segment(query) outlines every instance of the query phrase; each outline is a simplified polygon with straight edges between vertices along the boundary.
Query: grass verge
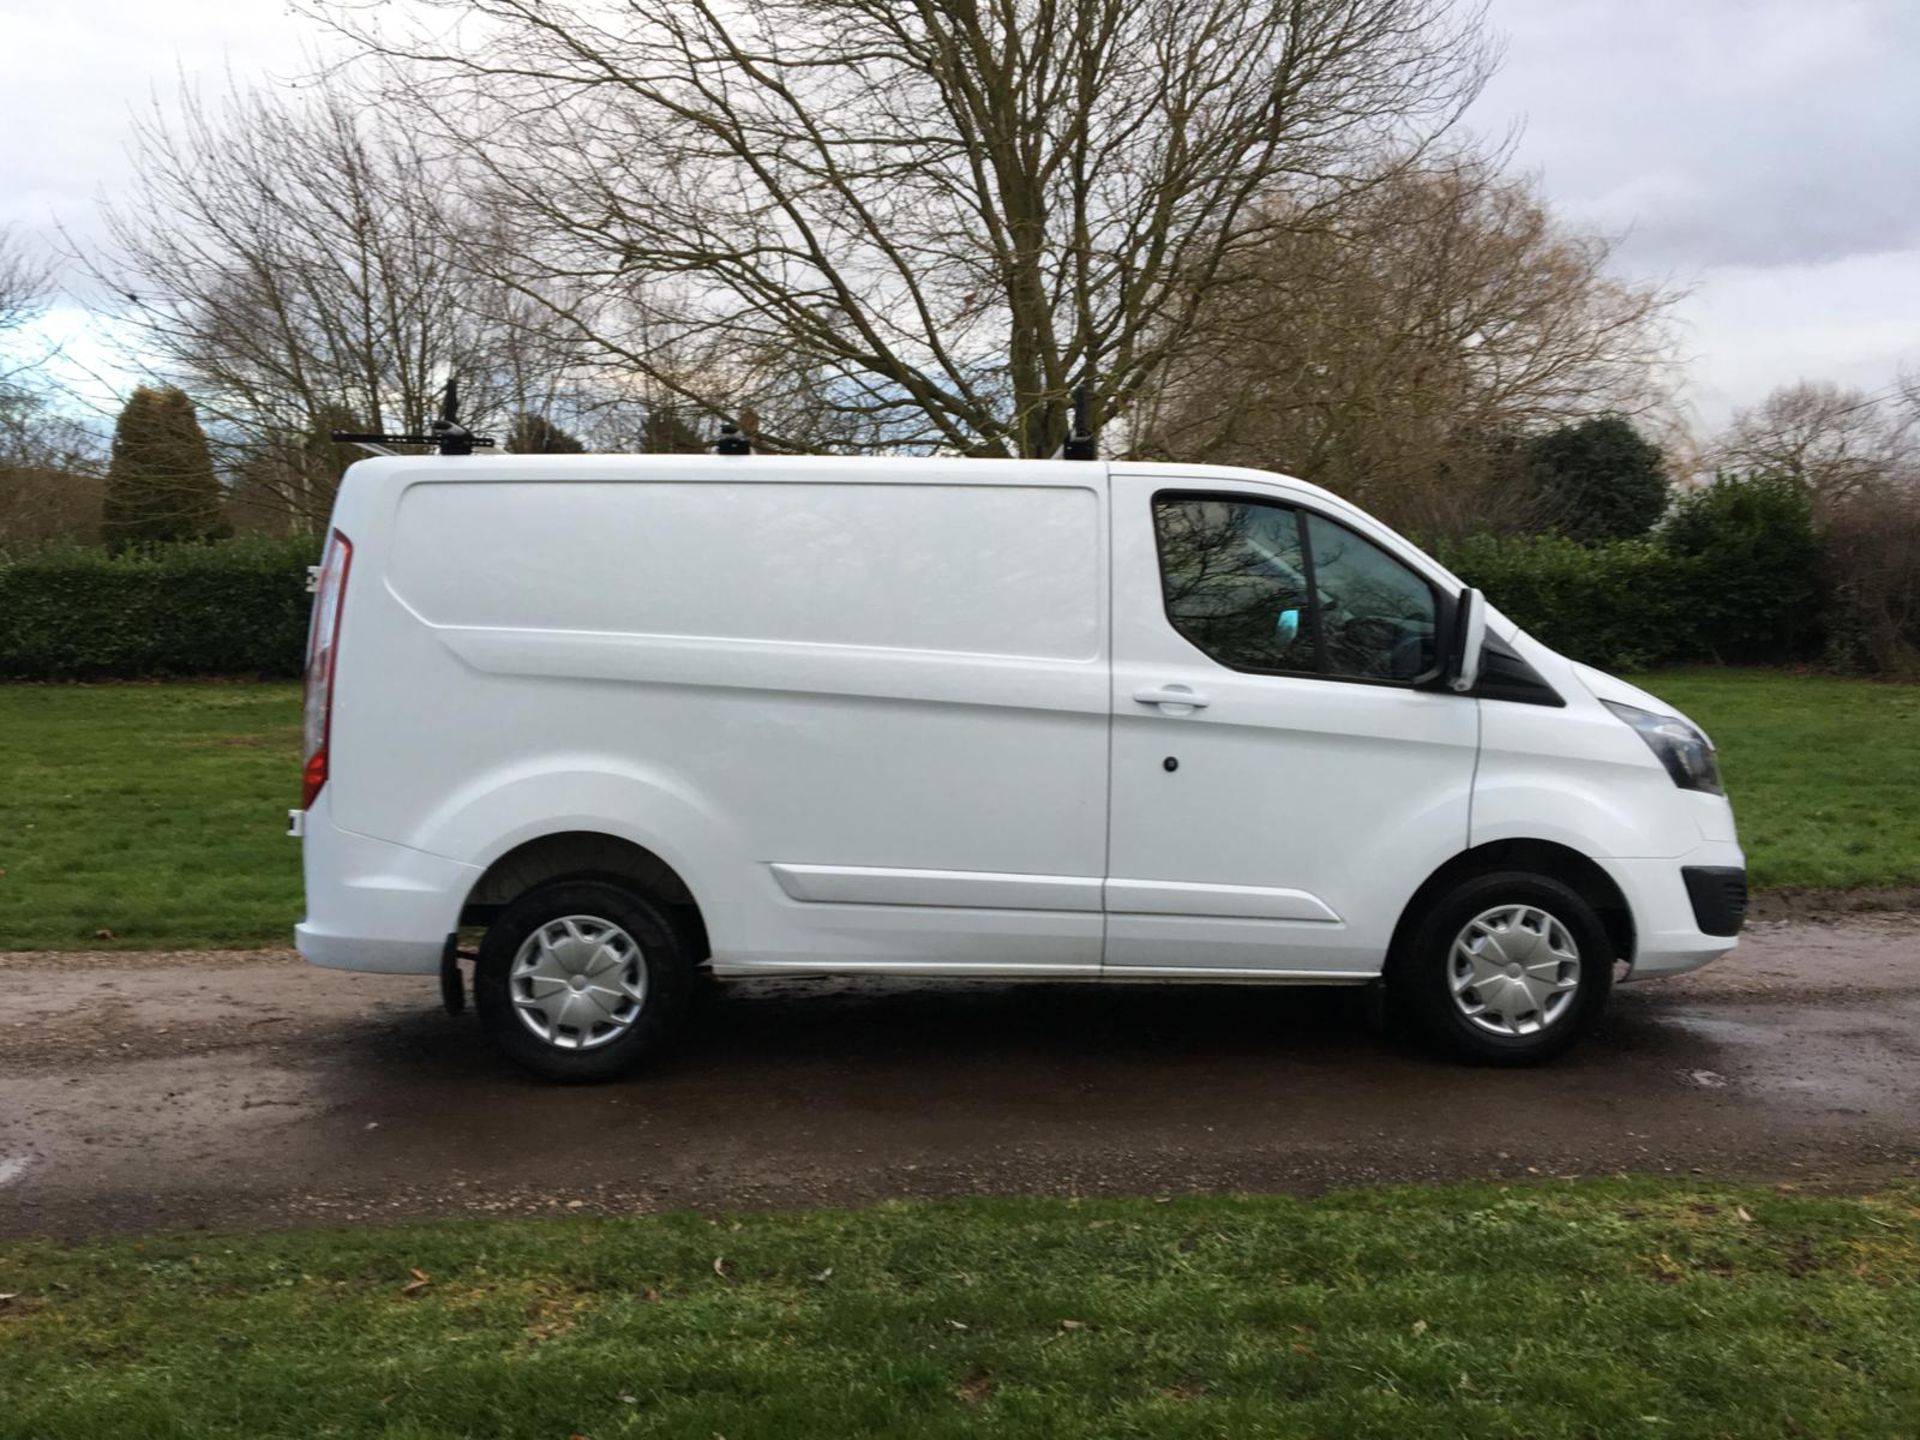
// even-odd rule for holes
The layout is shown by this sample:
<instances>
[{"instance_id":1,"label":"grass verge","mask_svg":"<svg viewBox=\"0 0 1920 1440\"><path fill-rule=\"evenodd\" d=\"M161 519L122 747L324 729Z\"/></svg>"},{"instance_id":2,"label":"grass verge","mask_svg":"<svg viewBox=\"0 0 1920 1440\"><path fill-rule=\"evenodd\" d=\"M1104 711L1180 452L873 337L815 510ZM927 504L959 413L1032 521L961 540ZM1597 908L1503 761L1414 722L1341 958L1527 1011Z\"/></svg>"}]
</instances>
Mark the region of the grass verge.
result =
<instances>
[{"instance_id":1,"label":"grass verge","mask_svg":"<svg viewBox=\"0 0 1920 1440\"><path fill-rule=\"evenodd\" d=\"M1752 880L1755 885L1840 888L1920 883L1920 687L1785 672L1731 669L1684 669L1637 677L1637 682L1681 709L1707 729L1718 746Z\"/></svg>"},{"instance_id":2,"label":"grass verge","mask_svg":"<svg viewBox=\"0 0 1920 1440\"><path fill-rule=\"evenodd\" d=\"M223 683L77 686L0 685L0 949L148 949L289 944L291 927L302 911L299 844L284 837L286 808L297 802L301 695L297 684Z\"/></svg>"},{"instance_id":3,"label":"grass verge","mask_svg":"<svg viewBox=\"0 0 1920 1440\"><path fill-rule=\"evenodd\" d=\"M1324 1197L1099 1201L986 1200L841 1212L517 1222L0 1248L0 1437L463 1436L593 1437L1102 1436L1909 1436L1920 1409L1920 1187L1848 1198L1646 1181L1602 1181L1515 1187L1404 1188Z\"/></svg>"},{"instance_id":4,"label":"grass verge","mask_svg":"<svg viewBox=\"0 0 1920 1440\"><path fill-rule=\"evenodd\" d=\"M202 684L0 687L0 949L153 949L284 944L301 909L298 845L282 835L282 815L297 793L299 688L288 684ZM1920 688L1757 670L1679 670L1642 678L1649 688L1697 718L1718 741L1756 885L1842 888L1920 883Z\"/></svg>"}]
</instances>

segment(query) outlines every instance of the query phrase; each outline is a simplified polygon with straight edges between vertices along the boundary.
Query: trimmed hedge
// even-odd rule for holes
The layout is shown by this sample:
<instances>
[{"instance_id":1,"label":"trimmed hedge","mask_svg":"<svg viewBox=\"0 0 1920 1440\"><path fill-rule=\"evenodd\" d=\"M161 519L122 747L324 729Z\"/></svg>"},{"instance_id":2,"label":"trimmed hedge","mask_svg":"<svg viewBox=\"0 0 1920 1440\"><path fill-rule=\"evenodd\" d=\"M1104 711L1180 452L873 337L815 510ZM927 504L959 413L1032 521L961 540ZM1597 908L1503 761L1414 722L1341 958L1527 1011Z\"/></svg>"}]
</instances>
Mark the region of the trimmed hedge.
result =
<instances>
[{"instance_id":1,"label":"trimmed hedge","mask_svg":"<svg viewBox=\"0 0 1920 1440\"><path fill-rule=\"evenodd\" d=\"M1654 541L1634 539L1588 547L1561 536L1500 537L1480 535L1436 548L1440 559L1538 640L1565 655L1608 670L1637 670L1687 653L1680 627L1680 606L1684 564Z\"/></svg>"},{"instance_id":2,"label":"trimmed hedge","mask_svg":"<svg viewBox=\"0 0 1920 1440\"><path fill-rule=\"evenodd\" d=\"M19 680L133 679L199 675L285 677L300 674L311 601L305 590L306 569L319 559L316 541L249 538L213 544L179 544L111 557L97 549L71 548L47 551L0 566L0 678Z\"/></svg>"},{"instance_id":3,"label":"trimmed hedge","mask_svg":"<svg viewBox=\"0 0 1920 1440\"><path fill-rule=\"evenodd\" d=\"M1632 670L1679 659L1781 664L1817 654L1824 621L1823 553L1805 496L1788 482L1764 477L1728 478L1683 495L1652 538L1583 545L1559 536L1498 537L1483 535L1435 547L1441 559L1535 637L1569 657L1611 670Z\"/></svg>"}]
</instances>

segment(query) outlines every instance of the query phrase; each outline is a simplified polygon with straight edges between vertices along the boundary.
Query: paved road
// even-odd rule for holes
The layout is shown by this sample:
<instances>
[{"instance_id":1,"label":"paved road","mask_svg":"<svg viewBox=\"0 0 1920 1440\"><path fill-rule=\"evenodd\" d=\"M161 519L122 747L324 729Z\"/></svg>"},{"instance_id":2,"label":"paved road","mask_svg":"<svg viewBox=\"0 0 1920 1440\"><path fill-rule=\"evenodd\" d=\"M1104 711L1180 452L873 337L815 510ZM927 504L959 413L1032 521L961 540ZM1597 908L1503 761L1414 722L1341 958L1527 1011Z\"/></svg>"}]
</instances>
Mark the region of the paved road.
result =
<instances>
[{"instance_id":1,"label":"paved road","mask_svg":"<svg viewBox=\"0 0 1920 1440\"><path fill-rule=\"evenodd\" d=\"M486 1049L473 1018L440 1014L433 980L321 973L290 956L0 956L0 1235L270 1225L440 1214L799 1204L952 1193L1311 1189L1392 1179L1633 1171L1848 1180L1920 1171L1920 916L1761 924L1733 956L1694 978L1621 990L1604 1031L1556 1067L1507 1073L1442 1066L1373 1036L1353 992L1112 986L760 982L734 985L705 1005L689 1042L653 1073L591 1090L542 1087Z\"/></svg>"}]
</instances>

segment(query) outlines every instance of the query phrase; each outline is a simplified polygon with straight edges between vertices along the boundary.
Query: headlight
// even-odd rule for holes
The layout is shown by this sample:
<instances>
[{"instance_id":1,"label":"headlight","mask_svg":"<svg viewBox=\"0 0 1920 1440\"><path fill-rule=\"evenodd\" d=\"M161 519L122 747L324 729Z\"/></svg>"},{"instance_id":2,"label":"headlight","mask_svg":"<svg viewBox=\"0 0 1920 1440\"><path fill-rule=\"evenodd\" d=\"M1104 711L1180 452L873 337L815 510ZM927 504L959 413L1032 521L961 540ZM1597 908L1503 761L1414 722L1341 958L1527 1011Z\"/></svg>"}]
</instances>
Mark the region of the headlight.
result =
<instances>
[{"instance_id":1,"label":"headlight","mask_svg":"<svg viewBox=\"0 0 1920 1440\"><path fill-rule=\"evenodd\" d=\"M1675 784L1681 788L1716 794L1724 794L1715 750L1705 736L1692 725L1676 716L1659 714L1612 701L1601 701L1608 709L1637 732L1665 767Z\"/></svg>"}]
</instances>

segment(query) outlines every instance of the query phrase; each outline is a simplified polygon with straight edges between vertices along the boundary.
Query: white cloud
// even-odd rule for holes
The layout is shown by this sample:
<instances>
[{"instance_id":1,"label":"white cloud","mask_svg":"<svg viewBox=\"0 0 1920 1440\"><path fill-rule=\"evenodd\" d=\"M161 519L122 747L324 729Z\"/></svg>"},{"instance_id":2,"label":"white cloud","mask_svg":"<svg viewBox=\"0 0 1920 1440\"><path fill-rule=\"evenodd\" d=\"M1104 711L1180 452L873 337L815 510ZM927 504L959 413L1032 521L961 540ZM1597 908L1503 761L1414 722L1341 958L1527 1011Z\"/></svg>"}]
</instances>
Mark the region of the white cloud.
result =
<instances>
[{"instance_id":1,"label":"white cloud","mask_svg":"<svg viewBox=\"0 0 1920 1440\"><path fill-rule=\"evenodd\" d=\"M1507 64L1475 109L1475 124L1493 134L1524 124L1516 158L1539 175L1557 208L1572 220L1622 237L1617 260L1623 271L1686 285L1690 398L1704 426L1801 375L1879 387L1903 364L1920 363L1920 187L1912 182L1912 149L1920 128L1920 5L1894 0L1493 0L1489 19L1508 36Z\"/></svg>"},{"instance_id":2,"label":"white cloud","mask_svg":"<svg viewBox=\"0 0 1920 1440\"><path fill-rule=\"evenodd\" d=\"M1702 421L1710 427L1724 420L1733 409L1753 404L1774 387L1801 379L1824 379L1877 392L1904 366L1920 363L1920 250L1906 250L1791 266L1728 267L1711 272L1682 308L1700 354L1694 366L1694 403Z\"/></svg>"},{"instance_id":3,"label":"white cloud","mask_svg":"<svg viewBox=\"0 0 1920 1440\"><path fill-rule=\"evenodd\" d=\"M47 239L56 222L87 232L93 226L96 196L118 189L131 170L126 151L130 116L174 97L182 80L211 92L225 86L228 71L244 83L288 82L307 68L303 49L317 38L314 28L268 0L91 0L61 4L37 0L0 0L0 95L6 96L7 123L0 127L0 219Z\"/></svg>"}]
</instances>

